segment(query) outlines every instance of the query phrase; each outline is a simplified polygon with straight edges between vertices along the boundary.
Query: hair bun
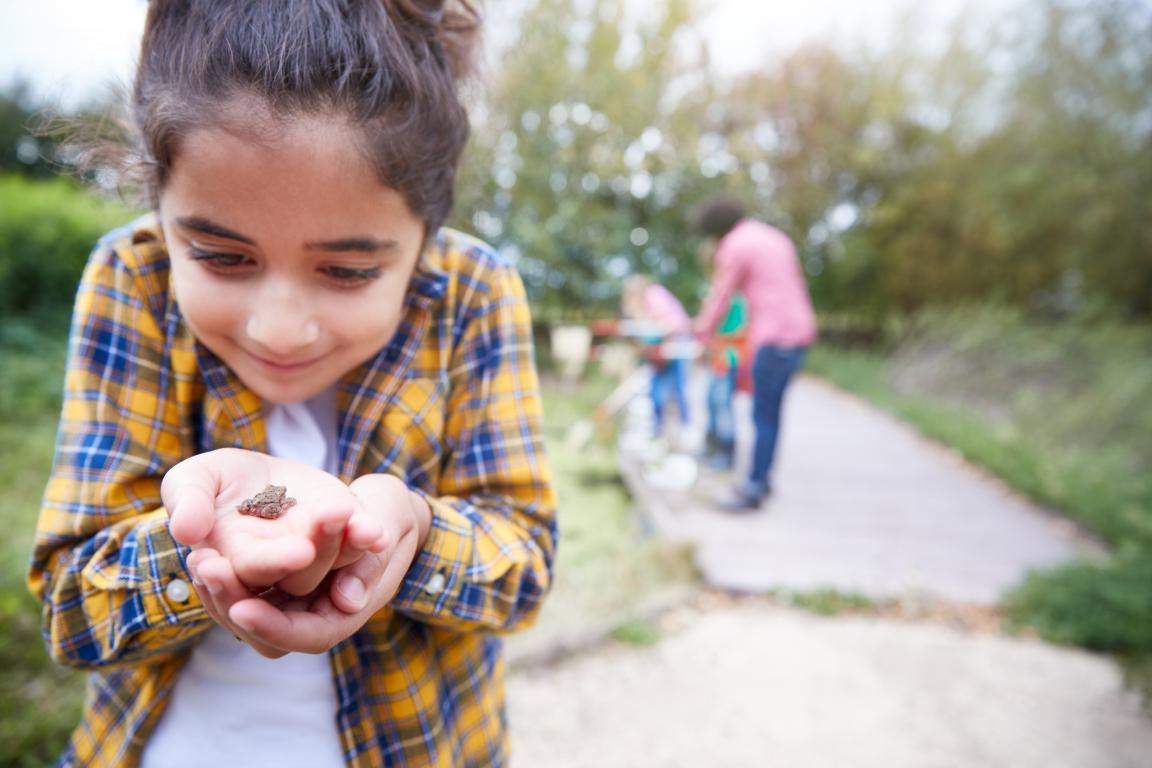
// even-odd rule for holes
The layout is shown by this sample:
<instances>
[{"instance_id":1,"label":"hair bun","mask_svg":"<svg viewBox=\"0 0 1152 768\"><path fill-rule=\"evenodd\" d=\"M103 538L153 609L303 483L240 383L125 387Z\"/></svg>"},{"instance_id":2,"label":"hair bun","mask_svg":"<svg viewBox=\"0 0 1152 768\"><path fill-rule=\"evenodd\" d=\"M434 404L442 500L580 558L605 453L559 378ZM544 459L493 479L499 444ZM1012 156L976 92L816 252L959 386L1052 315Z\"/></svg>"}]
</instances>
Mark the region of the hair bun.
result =
<instances>
[{"instance_id":1,"label":"hair bun","mask_svg":"<svg viewBox=\"0 0 1152 768\"><path fill-rule=\"evenodd\" d=\"M453 77L459 81L473 72L475 53L479 41L480 15L470 0L383 0L391 18L438 45Z\"/></svg>"}]
</instances>

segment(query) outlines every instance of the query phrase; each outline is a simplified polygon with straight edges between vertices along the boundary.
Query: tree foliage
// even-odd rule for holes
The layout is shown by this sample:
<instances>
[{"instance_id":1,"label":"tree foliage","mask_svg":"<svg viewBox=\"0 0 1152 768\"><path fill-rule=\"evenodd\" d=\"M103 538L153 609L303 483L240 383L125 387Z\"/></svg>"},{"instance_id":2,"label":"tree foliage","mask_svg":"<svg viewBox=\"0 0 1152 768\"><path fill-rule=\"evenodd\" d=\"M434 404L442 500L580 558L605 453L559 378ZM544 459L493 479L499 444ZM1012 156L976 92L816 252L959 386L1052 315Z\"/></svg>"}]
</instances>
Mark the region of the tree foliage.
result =
<instances>
[{"instance_id":1,"label":"tree foliage","mask_svg":"<svg viewBox=\"0 0 1152 768\"><path fill-rule=\"evenodd\" d=\"M690 31L698 9L688 0L659 4L643 19L630 18L623 0L532 0L525 11L516 44L505 52L479 110L475 137L463 172L457 220L514 255L543 314L562 318L612 310L621 276L638 271L652 273L693 306L704 287L684 213L701 198L722 190L745 197L755 214L781 226L797 241L821 310L877 318L927 305L993 300L1048 312L1072 312L1088 298L1101 299L1126 316L1152 315L1152 12L1137 0L1045 0L1001 19L958 19L940 49L917 49L914 20L882 51L808 43L735 80L715 77L708 50Z\"/></svg>"},{"instance_id":2,"label":"tree foliage","mask_svg":"<svg viewBox=\"0 0 1152 768\"><path fill-rule=\"evenodd\" d=\"M34 180L0 172L0 317L37 316L59 316L69 311L87 257L101 235L139 214L121 203L101 199L66 179Z\"/></svg>"},{"instance_id":3,"label":"tree foliage","mask_svg":"<svg viewBox=\"0 0 1152 768\"><path fill-rule=\"evenodd\" d=\"M27 81L15 79L0 89L0 171L42 178L52 176L55 172L52 161L55 150L54 143L37 134L38 114L42 107Z\"/></svg>"},{"instance_id":4,"label":"tree foliage","mask_svg":"<svg viewBox=\"0 0 1152 768\"><path fill-rule=\"evenodd\" d=\"M754 214L780 226L797 242L820 311L869 321L930 306L993 300L1032 311L1063 315L1090 304L1129 318L1152 318L1152 9L1143 0L1041 0L998 18L960 17L940 45L924 49L913 18L882 48L849 48L816 41L782 54L740 77L719 77L695 25L701 8L692 0L639 5L629 0L524 0L514 41L504 48L475 104L473 140L461 171L454 224L485 237L516 259L540 317L573 320L616 311L622 277L642 271L669 285L693 310L706 287L685 215L700 199L724 191L746 199ZM75 147L36 130L49 113L22 82L0 89L0 171L48 176L66 164ZM114 128L106 104L82 109L95 137ZM15 256L0 253L0 270L11 277ZM107 189L115 180L96 178Z\"/></svg>"},{"instance_id":5,"label":"tree foliage","mask_svg":"<svg viewBox=\"0 0 1152 768\"><path fill-rule=\"evenodd\" d=\"M463 170L458 217L494 242L515 254L531 294L543 315L577 317L606 311L617 303L619 278L634 271L647 271L686 295L698 290L700 277L686 233L682 205L706 186L694 167L701 143L697 114L709 105L710 82L700 74L699 60L684 56L677 42L693 13L688 0L676 0L653 7L653 14L632 22L626 18L627 4L619 0L579 3L568 0L539 0L524 13L520 40L505 55L477 122L468 163Z\"/></svg>"}]
</instances>

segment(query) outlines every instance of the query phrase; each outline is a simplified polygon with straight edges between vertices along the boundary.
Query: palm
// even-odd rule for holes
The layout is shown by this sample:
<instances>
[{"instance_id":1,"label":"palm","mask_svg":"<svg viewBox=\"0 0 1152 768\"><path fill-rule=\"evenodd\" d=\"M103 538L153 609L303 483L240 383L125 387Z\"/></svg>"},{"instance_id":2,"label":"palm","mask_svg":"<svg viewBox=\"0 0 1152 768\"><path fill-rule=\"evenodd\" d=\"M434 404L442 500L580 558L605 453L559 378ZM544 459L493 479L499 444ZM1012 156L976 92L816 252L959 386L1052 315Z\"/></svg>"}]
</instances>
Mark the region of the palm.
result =
<instances>
[{"instance_id":1,"label":"palm","mask_svg":"<svg viewBox=\"0 0 1152 768\"><path fill-rule=\"evenodd\" d=\"M353 511L354 498L346 485L332 475L310 466L249 451L228 449L195 456L194 471L181 471L179 466L170 473L175 479L165 481L165 501L170 510L177 509L192 519L179 521L180 529L186 532L190 525L205 534L176 536L185 543L212 548L231 561L240 580L252 587L269 586L292 574L303 573L292 578L293 591L312 589L333 566L340 534L324 534L323 527L326 522L342 529ZM274 520L239 513L239 505L270 485L282 485L295 503ZM211 510L205 502L192 509L182 508L181 503L191 504L211 499ZM174 516L174 536L178 525Z\"/></svg>"}]
</instances>

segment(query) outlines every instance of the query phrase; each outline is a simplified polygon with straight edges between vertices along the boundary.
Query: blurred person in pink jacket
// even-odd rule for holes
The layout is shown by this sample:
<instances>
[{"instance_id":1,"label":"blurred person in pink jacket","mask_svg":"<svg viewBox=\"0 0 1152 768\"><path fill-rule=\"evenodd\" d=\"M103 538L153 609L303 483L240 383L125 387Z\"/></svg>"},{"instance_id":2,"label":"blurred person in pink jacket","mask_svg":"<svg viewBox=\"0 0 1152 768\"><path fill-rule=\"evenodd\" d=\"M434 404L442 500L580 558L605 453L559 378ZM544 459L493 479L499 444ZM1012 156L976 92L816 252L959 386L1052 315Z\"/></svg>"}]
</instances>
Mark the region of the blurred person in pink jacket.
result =
<instances>
[{"instance_id":1,"label":"blurred person in pink jacket","mask_svg":"<svg viewBox=\"0 0 1152 768\"><path fill-rule=\"evenodd\" d=\"M792 375L802 366L808 347L815 341L817 333L815 317L802 270L792 242L782 231L747 216L744 206L733 198L723 197L707 200L692 211L691 226L705 238L700 247L704 256L710 255L714 267L713 280L695 325L696 334L705 342L714 334L736 291L746 296L748 349L752 355L754 450L747 478L736 486L731 497L721 500L721 506L731 511L757 510L772 491L771 481L785 392Z\"/></svg>"}]
</instances>

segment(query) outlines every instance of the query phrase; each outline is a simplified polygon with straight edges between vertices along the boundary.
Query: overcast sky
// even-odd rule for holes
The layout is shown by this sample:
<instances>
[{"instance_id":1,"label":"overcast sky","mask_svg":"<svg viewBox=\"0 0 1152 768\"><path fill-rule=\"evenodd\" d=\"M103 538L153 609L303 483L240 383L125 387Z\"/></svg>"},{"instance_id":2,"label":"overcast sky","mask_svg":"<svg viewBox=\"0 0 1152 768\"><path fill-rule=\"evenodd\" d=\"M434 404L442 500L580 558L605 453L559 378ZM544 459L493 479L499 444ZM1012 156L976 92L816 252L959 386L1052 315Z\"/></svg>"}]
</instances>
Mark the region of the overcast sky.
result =
<instances>
[{"instance_id":1,"label":"overcast sky","mask_svg":"<svg viewBox=\"0 0 1152 768\"><path fill-rule=\"evenodd\" d=\"M0 85L20 74L30 79L41 93L73 105L112 81L129 81L146 7L146 0L0 0ZM699 32L709 41L718 66L728 74L763 64L770 56L811 38L882 43L898 12L910 6L910 0L704 0L711 9L703 17ZM925 33L929 36L967 7L981 13L998 13L1019 0L922 0L914 4L925 17ZM495 27L501 6L516 5L515 0L490 0L485 3ZM659 0L636 0L639 9Z\"/></svg>"}]
</instances>

